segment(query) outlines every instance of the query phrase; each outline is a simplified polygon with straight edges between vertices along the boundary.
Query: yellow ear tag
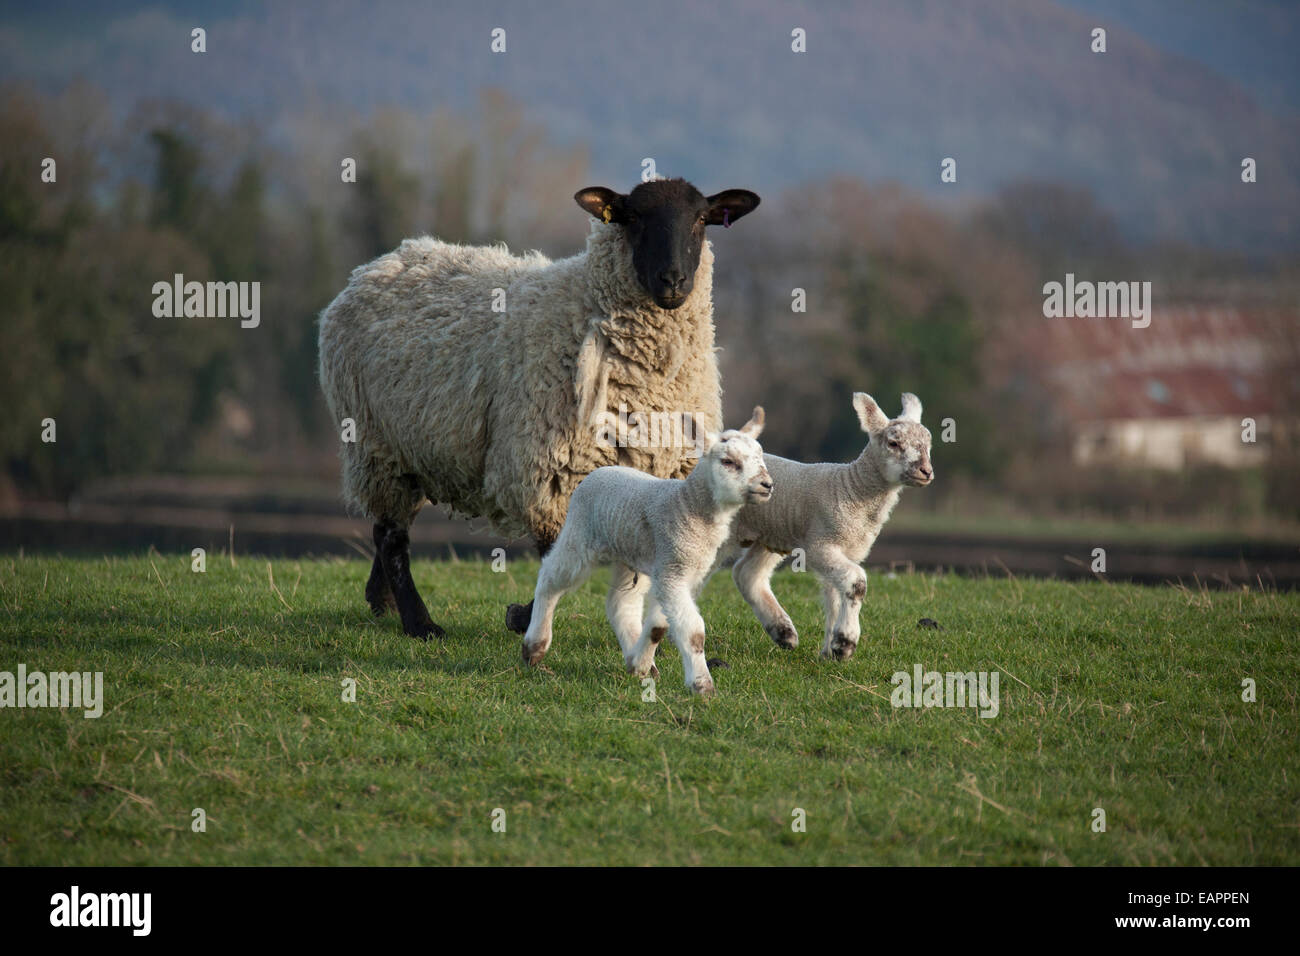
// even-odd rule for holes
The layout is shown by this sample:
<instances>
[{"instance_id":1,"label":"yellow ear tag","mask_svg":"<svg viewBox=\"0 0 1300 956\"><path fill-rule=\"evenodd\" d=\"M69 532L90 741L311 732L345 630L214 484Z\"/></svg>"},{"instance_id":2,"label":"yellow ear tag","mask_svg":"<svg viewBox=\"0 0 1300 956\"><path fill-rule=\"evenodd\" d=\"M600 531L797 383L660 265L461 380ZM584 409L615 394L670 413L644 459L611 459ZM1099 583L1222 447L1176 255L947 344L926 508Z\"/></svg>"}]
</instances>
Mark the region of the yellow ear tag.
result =
<instances>
[{"instance_id":1,"label":"yellow ear tag","mask_svg":"<svg viewBox=\"0 0 1300 956\"><path fill-rule=\"evenodd\" d=\"M603 210L602 218L605 223L610 223L612 216L612 211L611 207L607 205Z\"/></svg>"}]
</instances>

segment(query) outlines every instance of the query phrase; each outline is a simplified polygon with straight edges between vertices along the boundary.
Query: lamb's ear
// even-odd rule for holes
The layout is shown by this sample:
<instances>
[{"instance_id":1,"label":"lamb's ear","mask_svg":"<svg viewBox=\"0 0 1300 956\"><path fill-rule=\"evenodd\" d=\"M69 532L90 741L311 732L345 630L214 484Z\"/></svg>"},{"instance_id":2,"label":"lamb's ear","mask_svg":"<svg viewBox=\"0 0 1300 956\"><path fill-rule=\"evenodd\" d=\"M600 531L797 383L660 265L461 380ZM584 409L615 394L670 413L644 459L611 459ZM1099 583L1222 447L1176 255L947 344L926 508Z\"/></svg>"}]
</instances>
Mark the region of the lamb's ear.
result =
<instances>
[{"instance_id":1,"label":"lamb's ear","mask_svg":"<svg viewBox=\"0 0 1300 956\"><path fill-rule=\"evenodd\" d=\"M696 433L699 444L699 451L701 455L706 454L713 445L719 440L720 434L717 432L702 429Z\"/></svg>"},{"instance_id":2,"label":"lamb's ear","mask_svg":"<svg viewBox=\"0 0 1300 956\"><path fill-rule=\"evenodd\" d=\"M856 392L853 397L853 405L857 413L862 430L870 434L876 433L888 426L889 420L872 397L866 393Z\"/></svg>"},{"instance_id":3,"label":"lamb's ear","mask_svg":"<svg viewBox=\"0 0 1300 956\"><path fill-rule=\"evenodd\" d=\"M902 399L902 410L899 419L920 424L922 412L922 405L918 397L911 393L903 393L901 397Z\"/></svg>"},{"instance_id":4,"label":"lamb's ear","mask_svg":"<svg viewBox=\"0 0 1300 956\"><path fill-rule=\"evenodd\" d=\"M606 187L588 187L577 192L574 197L579 206L596 218L604 222L623 222L623 203L626 197Z\"/></svg>"},{"instance_id":5,"label":"lamb's ear","mask_svg":"<svg viewBox=\"0 0 1300 956\"><path fill-rule=\"evenodd\" d=\"M764 427L765 421L765 416L764 409L760 406L755 406L750 420L738 430L742 433L752 438L757 438L761 433Z\"/></svg>"},{"instance_id":6,"label":"lamb's ear","mask_svg":"<svg viewBox=\"0 0 1300 956\"><path fill-rule=\"evenodd\" d=\"M729 226L740 218L754 210L760 203L760 197L751 191L740 189L729 189L708 197L709 209L707 219L708 224Z\"/></svg>"}]
</instances>

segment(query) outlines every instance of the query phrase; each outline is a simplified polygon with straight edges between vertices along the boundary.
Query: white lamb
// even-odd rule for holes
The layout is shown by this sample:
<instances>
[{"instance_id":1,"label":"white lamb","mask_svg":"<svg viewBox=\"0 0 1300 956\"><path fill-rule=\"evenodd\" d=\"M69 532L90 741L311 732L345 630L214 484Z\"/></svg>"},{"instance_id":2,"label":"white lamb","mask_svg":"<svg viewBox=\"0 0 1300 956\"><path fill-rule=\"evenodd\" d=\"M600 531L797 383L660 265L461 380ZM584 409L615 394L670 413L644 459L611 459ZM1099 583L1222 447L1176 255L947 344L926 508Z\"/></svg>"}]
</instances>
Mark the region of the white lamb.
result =
<instances>
[{"instance_id":1,"label":"white lamb","mask_svg":"<svg viewBox=\"0 0 1300 956\"><path fill-rule=\"evenodd\" d=\"M597 563L614 562L614 573L606 604L607 615L620 644L628 671L637 675L657 674L653 657L665 633L670 634L682 657L686 684L694 693L709 694L715 690L704 653L704 624L695 601L730 533L733 519L744 504L767 501L773 490L757 438L765 420L760 406L743 428L705 436L705 452L687 479L662 479L622 466L602 466L591 473L575 488L559 538L543 560L534 596L531 619L521 648L525 663L536 665L551 645L553 615L560 597L584 581ZM647 590L652 603L642 625L642 611Z\"/></svg>"},{"instance_id":2,"label":"white lamb","mask_svg":"<svg viewBox=\"0 0 1300 956\"><path fill-rule=\"evenodd\" d=\"M845 660L853 654L860 636L859 612L868 582L861 566L894 508L903 486L925 486L933 481L930 432L920 424L922 404L911 392L902 394L902 414L891 422L871 396L856 392L852 402L869 443L853 463L801 463L766 454L765 462L778 490L763 508L743 507L735 522L729 549L746 548L732 569L734 582L776 644L793 649L799 640L791 619L771 591L770 578L785 556L802 548L808 565L822 584L826 618L822 656Z\"/></svg>"}]
</instances>

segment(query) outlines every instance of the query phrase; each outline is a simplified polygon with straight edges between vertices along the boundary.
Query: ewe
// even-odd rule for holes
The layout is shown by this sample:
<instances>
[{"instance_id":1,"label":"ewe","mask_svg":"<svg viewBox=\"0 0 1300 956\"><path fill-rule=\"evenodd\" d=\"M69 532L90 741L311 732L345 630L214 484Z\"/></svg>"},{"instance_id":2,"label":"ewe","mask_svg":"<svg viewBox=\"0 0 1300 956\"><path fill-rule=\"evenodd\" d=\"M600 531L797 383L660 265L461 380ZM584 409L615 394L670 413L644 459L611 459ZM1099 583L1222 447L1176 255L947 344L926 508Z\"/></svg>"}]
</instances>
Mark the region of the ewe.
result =
<instances>
[{"instance_id":1,"label":"ewe","mask_svg":"<svg viewBox=\"0 0 1300 956\"><path fill-rule=\"evenodd\" d=\"M425 501L445 503L461 514L486 517L501 534L529 533L543 556L558 535L573 487L599 465L623 464L661 477L684 477L694 464L695 442L643 447L616 447L604 440L598 425L623 406L643 414L691 414L696 424L716 431L722 424L711 299L712 257L704 227L737 221L760 204L758 195L731 189L707 198L681 179L644 182L626 196L599 186L577 192L575 201L596 219L584 253L554 263L536 252L515 258L503 247L466 247L421 237L355 270L346 289L322 312L319 340L321 387L335 422L353 419L356 439L341 446L343 494L348 507L372 518L376 556L364 594L376 616L395 604L407 634L423 638L444 633L431 619L410 574L408 528ZM515 623L527 624L527 608L516 608Z\"/></svg>"},{"instance_id":2,"label":"ewe","mask_svg":"<svg viewBox=\"0 0 1300 956\"><path fill-rule=\"evenodd\" d=\"M757 439L764 421L761 406L742 429L706 435L706 452L686 480L660 479L629 468L613 466L599 468L586 477L571 496L567 517L555 545L543 559L522 652L525 663L538 664L551 645L553 611L562 596L585 580L597 563L614 562L614 573L606 604L607 616L619 642L628 671L640 676L657 672L653 661L659 643L668 632L682 656L686 686L697 693L710 694L715 690L704 653L704 624L695 601L730 533L733 519L745 502L763 502L772 496L772 486ZM642 625L642 611L647 590L652 604Z\"/></svg>"},{"instance_id":3,"label":"ewe","mask_svg":"<svg viewBox=\"0 0 1300 956\"><path fill-rule=\"evenodd\" d=\"M853 654L860 636L859 611L868 583L861 566L894 507L904 485L925 486L935 477L930 461L931 434L920 422L922 407L915 394L903 393L901 417L891 422L870 395L855 392L853 404L869 443L855 462L803 464L766 454L765 462L777 488L772 501L760 508L744 507L735 521L729 550L747 548L732 568L733 580L774 642L789 649L798 645L798 636L790 618L771 591L770 578L785 555L802 548L808 565L822 582L826 619L822 656L845 660Z\"/></svg>"}]
</instances>

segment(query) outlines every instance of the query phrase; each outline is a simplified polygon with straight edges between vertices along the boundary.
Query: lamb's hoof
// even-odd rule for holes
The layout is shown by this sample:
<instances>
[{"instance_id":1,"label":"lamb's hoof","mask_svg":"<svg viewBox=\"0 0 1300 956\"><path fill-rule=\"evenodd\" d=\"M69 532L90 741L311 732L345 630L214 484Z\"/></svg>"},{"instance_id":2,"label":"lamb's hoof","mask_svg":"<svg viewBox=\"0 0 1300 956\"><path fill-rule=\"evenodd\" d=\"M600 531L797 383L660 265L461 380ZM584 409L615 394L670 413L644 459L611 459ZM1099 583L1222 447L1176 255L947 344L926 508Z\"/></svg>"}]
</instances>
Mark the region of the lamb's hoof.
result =
<instances>
[{"instance_id":1,"label":"lamb's hoof","mask_svg":"<svg viewBox=\"0 0 1300 956\"><path fill-rule=\"evenodd\" d=\"M719 668L730 669L730 665L723 659L719 658L711 658L706 661L707 665L711 670Z\"/></svg>"},{"instance_id":2,"label":"lamb's hoof","mask_svg":"<svg viewBox=\"0 0 1300 956\"><path fill-rule=\"evenodd\" d=\"M427 642L431 638L436 638L440 639L445 638L446 634L443 628L430 620L418 623L405 632L411 636Z\"/></svg>"},{"instance_id":3,"label":"lamb's hoof","mask_svg":"<svg viewBox=\"0 0 1300 956\"><path fill-rule=\"evenodd\" d=\"M849 659L856 649L856 642L852 641L842 632L836 632L832 640L828 651L824 649L821 656L841 661Z\"/></svg>"},{"instance_id":4,"label":"lamb's hoof","mask_svg":"<svg viewBox=\"0 0 1300 956\"><path fill-rule=\"evenodd\" d=\"M714 684L711 678L706 677L698 679L692 684L690 688L692 692L701 696L708 697L714 696L716 692Z\"/></svg>"},{"instance_id":5,"label":"lamb's hoof","mask_svg":"<svg viewBox=\"0 0 1300 956\"><path fill-rule=\"evenodd\" d=\"M656 680L660 677L659 670L655 664L651 663L647 671L634 663L627 663L626 668L627 672L639 678L649 677Z\"/></svg>"},{"instance_id":6,"label":"lamb's hoof","mask_svg":"<svg viewBox=\"0 0 1300 956\"><path fill-rule=\"evenodd\" d=\"M547 647L530 648L527 642L523 642L521 651L523 662L530 666L535 666L539 664L544 657L548 649Z\"/></svg>"},{"instance_id":7,"label":"lamb's hoof","mask_svg":"<svg viewBox=\"0 0 1300 956\"><path fill-rule=\"evenodd\" d=\"M531 621L533 602L531 601L526 605L510 604L506 611L506 625L508 629L516 633L522 634L526 632Z\"/></svg>"},{"instance_id":8,"label":"lamb's hoof","mask_svg":"<svg viewBox=\"0 0 1300 956\"><path fill-rule=\"evenodd\" d=\"M794 649L799 645L799 639L797 633L793 627L787 624L781 624L768 627L767 631L777 646L788 649Z\"/></svg>"},{"instance_id":9,"label":"lamb's hoof","mask_svg":"<svg viewBox=\"0 0 1300 956\"><path fill-rule=\"evenodd\" d=\"M944 628L936 621L928 617L924 617L918 620L917 625L918 628L937 630L943 630Z\"/></svg>"}]
</instances>

